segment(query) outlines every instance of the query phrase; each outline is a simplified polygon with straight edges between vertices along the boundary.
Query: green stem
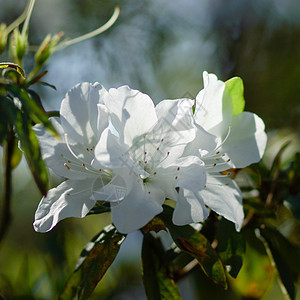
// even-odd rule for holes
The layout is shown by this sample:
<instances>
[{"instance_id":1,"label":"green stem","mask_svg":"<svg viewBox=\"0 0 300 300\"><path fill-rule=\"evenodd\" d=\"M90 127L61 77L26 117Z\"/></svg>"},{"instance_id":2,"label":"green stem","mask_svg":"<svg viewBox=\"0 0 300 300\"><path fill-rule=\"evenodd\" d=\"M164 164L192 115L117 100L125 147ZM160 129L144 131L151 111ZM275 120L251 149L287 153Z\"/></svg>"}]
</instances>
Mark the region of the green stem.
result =
<instances>
[{"instance_id":1,"label":"green stem","mask_svg":"<svg viewBox=\"0 0 300 300\"><path fill-rule=\"evenodd\" d=\"M6 151L4 152L5 158L5 169L4 188L4 192L2 206L2 217L0 223L0 242L4 237L9 227L11 220L11 207L10 207L12 191L12 160L15 141L14 132L10 129L8 134L8 138L6 146Z\"/></svg>"},{"instance_id":2,"label":"green stem","mask_svg":"<svg viewBox=\"0 0 300 300\"><path fill-rule=\"evenodd\" d=\"M118 17L120 12L120 8L117 6L116 8L115 6L114 12L110 19L102 26L95 30L79 37L75 38L65 42L60 43L56 48L55 51L58 50L60 50L76 43L78 43L96 36L100 34L108 29L114 24Z\"/></svg>"},{"instance_id":3,"label":"green stem","mask_svg":"<svg viewBox=\"0 0 300 300\"><path fill-rule=\"evenodd\" d=\"M35 2L35 0L30 0L29 6L27 12L26 18L22 29L22 33L21 33L23 37L27 34L29 25L29 23L33 9Z\"/></svg>"},{"instance_id":4,"label":"green stem","mask_svg":"<svg viewBox=\"0 0 300 300\"><path fill-rule=\"evenodd\" d=\"M6 30L8 35L11 31L12 31L18 26L25 20L28 13L28 11L30 4L30 0L29 0L24 10L20 16L8 26Z\"/></svg>"}]
</instances>

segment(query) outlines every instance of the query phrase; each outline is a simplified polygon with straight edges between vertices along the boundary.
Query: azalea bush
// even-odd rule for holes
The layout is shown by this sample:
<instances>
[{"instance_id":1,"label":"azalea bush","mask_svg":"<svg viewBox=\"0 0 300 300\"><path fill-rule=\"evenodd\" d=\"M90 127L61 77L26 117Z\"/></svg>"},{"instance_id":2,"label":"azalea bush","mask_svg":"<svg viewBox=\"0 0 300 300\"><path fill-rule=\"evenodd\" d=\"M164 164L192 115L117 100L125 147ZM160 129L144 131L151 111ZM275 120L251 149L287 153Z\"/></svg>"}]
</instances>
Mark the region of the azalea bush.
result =
<instances>
[{"instance_id":1,"label":"azalea bush","mask_svg":"<svg viewBox=\"0 0 300 300\"><path fill-rule=\"evenodd\" d=\"M64 219L72 217L83 218L93 215L102 218L104 213L111 214L111 223L96 234L82 251L74 271L64 282L58 297L62 299L86 299L93 295L94 290L114 261L128 235L138 230L143 236L141 256L143 285L148 299L182 299L177 283L188 276L205 283L207 279L216 286L215 297L238 297L258 299L265 295L275 276L279 281L285 298L295 299L299 274L300 254L298 245L276 227L288 219L292 230L299 233L299 184L300 154L296 153L286 166L282 167L281 158L289 143L282 144L270 167L261 161L266 148L267 136L263 120L255 114L245 111L244 86L241 78L235 77L223 82L215 74L203 73L204 86L194 99L182 98L161 101L156 105L148 95L128 86L107 89L98 83L79 83L67 92L58 111L45 111L40 95L32 89L33 85L42 84L49 88L56 88L43 80L47 72L42 69L53 53L70 45L99 34L110 27L116 21L119 11L117 7L109 22L93 32L72 40L62 40L62 33L47 36L34 54L34 66L30 72L23 71L23 59L28 49L28 27L34 1L30 1L23 14L11 26L1 25L1 51L9 47L10 61L1 62L0 99L0 138L5 166L0 241L5 237L11 221L12 173L24 155L42 198L35 213L33 229L38 232L47 232L59 227ZM63 182L50 189L48 168L60 177Z\"/></svg>"}]
</instances>

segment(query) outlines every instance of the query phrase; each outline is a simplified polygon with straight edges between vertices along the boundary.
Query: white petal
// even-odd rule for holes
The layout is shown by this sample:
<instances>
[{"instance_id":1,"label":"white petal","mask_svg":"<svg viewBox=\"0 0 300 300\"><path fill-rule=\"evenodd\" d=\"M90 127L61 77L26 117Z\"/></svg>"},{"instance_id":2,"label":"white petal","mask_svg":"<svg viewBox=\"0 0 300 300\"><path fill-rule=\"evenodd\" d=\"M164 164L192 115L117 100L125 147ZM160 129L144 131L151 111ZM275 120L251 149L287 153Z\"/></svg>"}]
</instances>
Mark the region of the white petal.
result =
<instances>
[{"instance_id":1,"label":"white petal","mask_svg":"<svg viewBox=\"0 0 300 300\"><path fill-rule=\"evenodd\" d=\"M233 222L234 222L238 231L240 230L243 221L244 215L242 204L242 196L241 192L239 188L235 182L229 178L214 178L208 174L206 188L202 190L199 194L202 198L205 204L214 211L220 215Z\"/></svg>"},{"instance_id":2,"label":"white petal","mask_svg":"<svg viewBox=\"0 0 300 300\"><path fill-rule=\"evenodd\" d=\"M136 230L142 227L148 223L154 217L163 211L162 205L165 200L165 195L162 190L158 189L154 187L150 184L145 185L139 180L134 183L132 188L123 201L116 205L111 204L112 220L118 230L122 233L128 233Z\"/></svg>"},{"instance_id":3,"label":"white petal","mask_svg":"<svg viewBox=\"0 0 300 300\"><path fill-rule=\"evenodd\" d=\"M230 134L228 138L225 142L220 149L220 152L226 153L231 160L231 166L237 168L242 168L247 166L250 164L260 161L264 152L266 145L267 140L267 136L264 130L264 124L262 120L256 115L248 112L243 112L233 117L232 122L232 126Z\"/></svg>"},{"instance_id":4,"label":"white petal","mask_svg":"<svg viewBox=\"0 0 300 300\"><path fill-rule=\"evenodd\" d=\"M35 214L34 229L39 232L46 232L50 230L60 221L69 217L76 217L81 218L85 216L95 204L95 201L90 199L93 181L89 179L84 180L69 180L65 181L55 188L49 190L47 196L42 198Z\"/></svg>"},{"instance_id":5,"label":"white petal","mask_svg":"<svg viewBox=\"0 0 300 300\"><path fill-rule=\"evenodd\" d=\"M115 202L122 201L128 193L128 189L130 189L121 175L117 174L113 174L112 178L109 183L104 182L102 178L98 178L94 183L93 188L93 193L91 199L98 201L98 200L102 200L111 202Z\"/></svg>"},{"instance_id":6,"label":"white petal","mask_svg":"<svg viewBox=\"0 0 300 300\"><path fill-rule=\"evenodd\" d=\"M195 119L198 125L202 126L206 130L210 133L215 135L219 137L224 137L228 131L229 126L231 122L233 112L232 99L226 87L225 83L217 79L216 75L205 72L203 74L204 85L204 89L200 91L196 98Z\"/></svg>"},{"instance_id":7,"label":"white petal","mask_svg":"<svg viewBox=\"0 0 300 300\"><path fill-rule=\"evenodd\" d=\"M199 151L203 150L208 153L213 151L216 147L217 145L216 140L216 136L213 135L209 133L205 130L199 125L195 124L196 131L196 135L193 141L187 144L187 145L184 151L184 155L199 155Z\"/></svg>"},{"instance_id":8,"label":"white petal","mask_svg":"<svg viewBox=\"0 0 300 300\"><path fill-rule=\"evenodd\" d=\"M173 214L173 223L178 226L190 224L204 221L208 217L209 213L208 209L205 206L203 201L201 197L191 191L184 189L180 189L178 197L175 208Z\"/></svg>"},{"instance_id":9,"label":"white petal","mask_svg":"<svg viewBox=\"0 0 300 300\"><path fill-rule=\"evenodd\" d=\"M129 150L127 145L121 143L120 138L116 136L111 132L109 128L106 128L101 136L100 140L95 148L95 160L92 165L96 167L108 168L109 169L124 168L128 168L130 171L143 176L148 176L148 173L143 170L139 165L138 162L134 161L130 156Z\"/></svg>"},{"instance_id":10,"label":"white petal","mask_svg":"<svg viewBox=\"0 0 300 300\"><path fill-rule=\"evenodd\" d=\"M186 131L193 128L193 118L192 107L194 104L194 100L183 98L185 99L168 100L164 100L159 103L155 108L156 113L160 123L171 131Z\"/></svg>"},{"instance_id":11,"label":"white petal","mask_svg":"<svg viewBox=\"0 0 300 300\"><path fill-rule=\"evenodd\" d=\"M145 134L156 124L157 120L153 102L149 96L138 91L131 89L127 86L123 86L116 89L113 88L109 90L109 96L105 98L105 104L111 115L112 124L119 134L121 140L125 142L127 145L131 145L135 137Z\"/></svg>"},{"instance_id":12,"label":"white petal","mask_svg":"<svg viewBox=\"0 0 300 300\"><path fill-rule=\"evenodd\" d=\"M147 136L147 138L151 143L149 144L155 145L154 148L159 150L160 156L152 152L156 157L159 156L162 162L160 165L166 167L175 160L182 156L187 144L195 139L196 133L192 111L192 107L195 101L188 99L178 99L176 100L165 100L160 102L155 108L159 120L157 124Z\"/></svg>"},{"instance_id":13,"label":"white petal","mask_svg":"<svg viewBox=\"0 0 300 300\"><path fill-rule=\"evenodd\" d=\"M61 105L60 114L61 123L64 130L72 140L82 144L95 146L101 133L99 132L97 127L98 123L98 111L97 104L103 103L101 98L104 98L107 92L100 84L92 84L84 82L77 85L67 93L66 97L63 100Z\"/></svg>"},{"instance_id":14,"label":"white petal","mask_svg":"<svg viewBox=\"0 0 300 300\"><path fill-rule=\"evenodd\" d=\"M38 138L40 144L42 156L46 163L49 168L53 170L54 173L62 177L73 179L82 179L83 173L85 177L90 175L82 167L82 173L76 172L76 173L71 170L67 168L65 164L69 165L68 161L77 161L70 152L63 140L60 138L55 137L47 130L40 124L36 124L33 128ZM56 119L51 118L52 125L59 131L57 132L62 133L62 129L60 124Z\"/></svg>"},{"instance_id":15,"label":"white petal","mask_svg":"<svg viewBox=\"0 0 300 300\"><path fill-rule=\"evenodd\" d=\"M206 172L203 161L198 157L194 156L190 156L179 159L177 162L178 177L176 185L177 187L181 187L188 190L194 191L198 191L204 188L204 187L206 183Z\"/></svg>"}]
</instances>

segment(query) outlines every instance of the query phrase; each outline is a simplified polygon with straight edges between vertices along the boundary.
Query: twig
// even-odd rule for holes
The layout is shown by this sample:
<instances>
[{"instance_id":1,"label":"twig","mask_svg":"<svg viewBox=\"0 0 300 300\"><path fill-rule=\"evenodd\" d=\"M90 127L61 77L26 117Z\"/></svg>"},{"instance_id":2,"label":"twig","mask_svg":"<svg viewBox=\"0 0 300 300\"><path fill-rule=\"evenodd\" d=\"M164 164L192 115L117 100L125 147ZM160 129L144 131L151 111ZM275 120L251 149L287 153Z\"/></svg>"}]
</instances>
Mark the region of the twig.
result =
<instances>
[{"instance_id":1,"label":"twig","mask_svg":"<svg viewBox=\"0 0 300 300\"><path fill-rule=\"evenodd\" d=\"M4 154L5 156L5 169L4 188L4 192L2 206L2 216L0 224L0 242L1 242L5 235L9 227L11 220L11 210L10 206L12 190L12 166L11 166L15 141L14 132L10 129L8 134L8 138L6 146L6 150Z\"/></svg>"}]
</instances>

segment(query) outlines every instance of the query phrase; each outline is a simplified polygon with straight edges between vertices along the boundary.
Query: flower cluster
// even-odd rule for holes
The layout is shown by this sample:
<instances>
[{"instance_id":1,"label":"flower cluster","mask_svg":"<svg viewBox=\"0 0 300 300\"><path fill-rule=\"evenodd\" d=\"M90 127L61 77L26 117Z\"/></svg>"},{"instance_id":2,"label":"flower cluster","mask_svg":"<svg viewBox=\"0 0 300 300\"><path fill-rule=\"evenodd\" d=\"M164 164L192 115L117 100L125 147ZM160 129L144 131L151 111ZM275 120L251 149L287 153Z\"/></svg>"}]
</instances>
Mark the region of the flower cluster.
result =
<instances>
[{"instance_id":1,"label":"flower cluster","mask_svg":"<svg viewBox=\"0 0 300 300\"><path fill-rule=\"evenodd\" d=\"M41 232L49 231L61 220L68 217L84 217L99 200L110 202L112 220L118 230L123 233L134 231L144 226L163 210L162 205L168 199L175 201L173 224L184 225L204 221L211 209L236 224L236 229L240 230L244 218L241 192L237 185L230 177L228 170L234 168L242 168L261 159L266 145L266 136L263 122L257 115L247 112L235 111L232 97L225 83L218 80L215 75L204 72L204 89L200 91L195 100L188 99L164 100L155 106L149 96L126 86L106 90L99 84L82 83L72 88L61 103L60 118L53 118L52 122L62 138L58 139L40 125L36 125L35 130L40 142L43 157L47 164L57 175L67 179L58 186L48 191L47 195L42 199L36 211L34 226L35 230Z\"/></svg>"}]
</instances>

